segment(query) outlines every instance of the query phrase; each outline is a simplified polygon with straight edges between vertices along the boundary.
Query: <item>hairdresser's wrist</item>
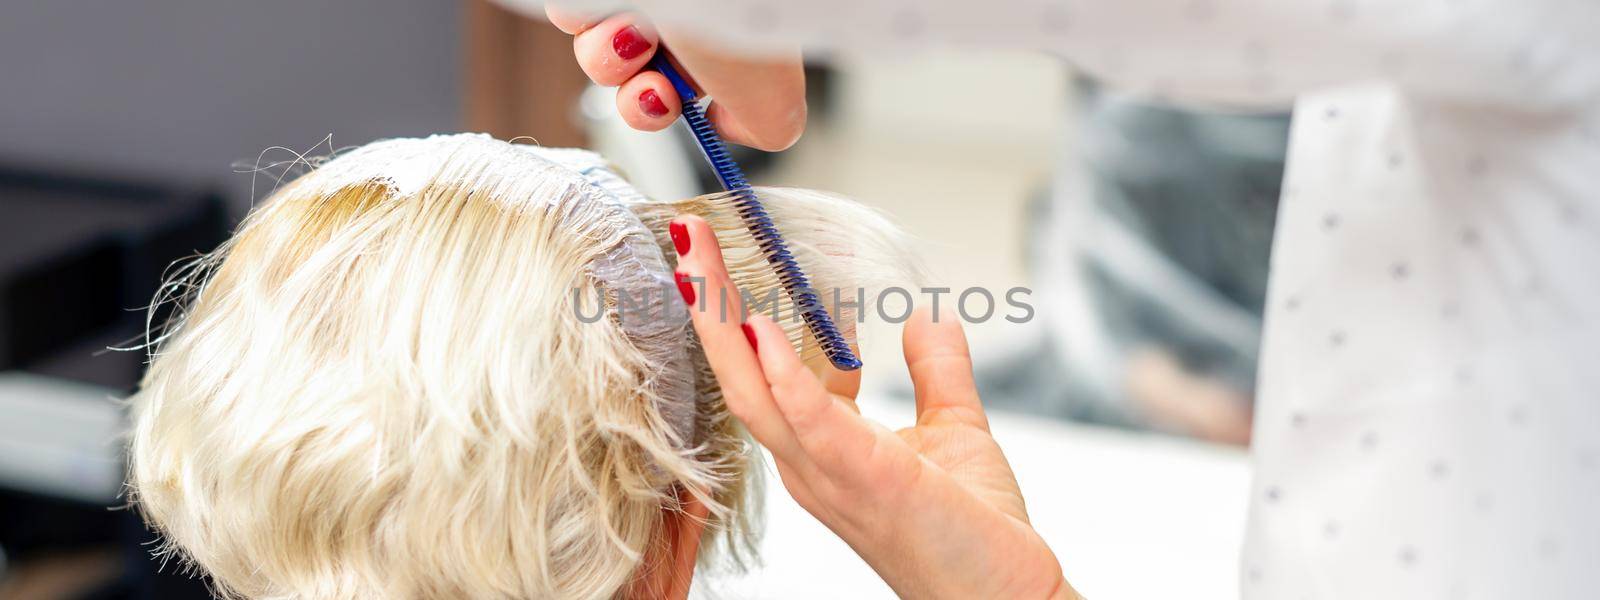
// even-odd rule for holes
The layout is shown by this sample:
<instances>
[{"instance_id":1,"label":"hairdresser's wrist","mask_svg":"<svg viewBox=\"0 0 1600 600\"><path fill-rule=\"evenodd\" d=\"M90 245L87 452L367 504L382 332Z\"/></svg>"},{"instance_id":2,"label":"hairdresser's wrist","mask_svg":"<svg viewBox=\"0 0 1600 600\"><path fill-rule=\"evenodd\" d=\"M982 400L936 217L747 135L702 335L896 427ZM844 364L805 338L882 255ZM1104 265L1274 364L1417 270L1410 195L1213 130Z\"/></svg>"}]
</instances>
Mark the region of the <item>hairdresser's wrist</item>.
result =
<instances>
[{"instance_id":1,"label":"hairdresser's wrist","mask_svg":"<svg viewBox=\"0 0 1600 600\"><path fill-rule=\"evenodd\" d=\"M1081 599L1067 580L1056 556L1025 522L1019 527L983 523L986 519L953 517L943 527L921 524L913 531L888 529L861 538L845 535L846 539L900 597L918 599L969 598ZM901 520L884 515L879 521L891 523ZM977 530L965 530L975 525Z\"/></svg>"},{"instance_id":2,"label":"hairdresser's wrist","mask_svg":"<svg viewBox=\"0 0 1600 600\"><path fill-rule=\"evenodd\" d=\"M1083 598L1067 581L1064 577L1059 578L1054 590L1045 596L1051 600L1083 600Z\"/></svg>"},{"instance_id":3,"label":"hairdresser's wrist","mask_svg":"<svg viewBox=\"0 0 1600 600\"><path fill-rule=\"evenodd\" d=\"M935 578L931 577L924 579L924 584L899 585L889 582L898 595L904 598L1001 598L1064 600L1084 600L1061 574L1057 573L1053 579L1045 579L1036 584L1019 587L1008 585L1001 581L992 581L978 589L962 585L928 586L925 582ZM989 573L987 577L1004 579L1004 573ZM995 583L1002 583L1000 588L991 587Z\"/></svg>"}]
</instances>

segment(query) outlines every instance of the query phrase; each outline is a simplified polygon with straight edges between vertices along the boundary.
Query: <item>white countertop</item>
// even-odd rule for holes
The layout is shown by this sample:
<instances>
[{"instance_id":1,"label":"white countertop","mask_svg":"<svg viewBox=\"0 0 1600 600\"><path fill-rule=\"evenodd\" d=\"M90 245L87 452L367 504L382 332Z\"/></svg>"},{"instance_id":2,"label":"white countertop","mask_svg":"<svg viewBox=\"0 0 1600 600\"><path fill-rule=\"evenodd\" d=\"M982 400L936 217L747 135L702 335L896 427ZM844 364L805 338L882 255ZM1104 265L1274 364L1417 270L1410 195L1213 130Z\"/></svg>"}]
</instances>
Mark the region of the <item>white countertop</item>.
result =
<instances>
[{"instance_id":1,"label":"white countertop","mask_svg":"<svg viewBox=\"0 0 1600 600\"><path fill-rule=\"evenodd\" d=\"M1088 598L1179 598L1197 600L1237 598L1238 558L1243 536L1249 484L1248 460L1244 451L1151 434L1147 435L998 412L991 415L992 429L1005 450L1021 483L1033 524L1056 552L1071 583ZM768 479L765 534L761 543L763 568L742 576L702 576L695 588L698 598L891 598L893 594L852 551L793 502L774 473ZM862 398L863 412L894 428L911 422L910 404Z\"/></svg>"},{"instance_id":2,"label":"white countertop","mask_svg":"<svg viewBox=\"0 0 1600 600\"><path fill-rule=\"evenodd\" d=\"M122 445L124 441L121 410L111 391L98 387L12 371L0 372L0 486L92 504L117 504L123 478Z\"/></svg>"}]
</instances>

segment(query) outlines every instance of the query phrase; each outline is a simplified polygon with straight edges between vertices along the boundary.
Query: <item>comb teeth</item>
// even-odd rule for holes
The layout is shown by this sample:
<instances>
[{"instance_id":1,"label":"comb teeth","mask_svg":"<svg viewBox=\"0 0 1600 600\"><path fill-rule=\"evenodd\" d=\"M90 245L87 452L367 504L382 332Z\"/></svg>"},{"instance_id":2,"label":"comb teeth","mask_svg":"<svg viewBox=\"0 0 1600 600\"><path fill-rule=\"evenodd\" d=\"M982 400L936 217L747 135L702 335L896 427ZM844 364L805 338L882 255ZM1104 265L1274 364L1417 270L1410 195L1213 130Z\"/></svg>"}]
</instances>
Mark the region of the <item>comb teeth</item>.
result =
<instances>
[{"instance_id":1,"label":"comb teeth","mask_svg":"<svg viewBox=\"0 0 1600 600\"><path fill-rule=\"evenodd\" d=\"M755 193L734 161L698 103L693 89L667 60L664 51L658 51L650 64L672 83L682 102L682 115L713 169L724 189L732 193L737 211L819 346L832 364L840 370L858 370L862 365L835 325Z\"/></svg>"}]
</instances>

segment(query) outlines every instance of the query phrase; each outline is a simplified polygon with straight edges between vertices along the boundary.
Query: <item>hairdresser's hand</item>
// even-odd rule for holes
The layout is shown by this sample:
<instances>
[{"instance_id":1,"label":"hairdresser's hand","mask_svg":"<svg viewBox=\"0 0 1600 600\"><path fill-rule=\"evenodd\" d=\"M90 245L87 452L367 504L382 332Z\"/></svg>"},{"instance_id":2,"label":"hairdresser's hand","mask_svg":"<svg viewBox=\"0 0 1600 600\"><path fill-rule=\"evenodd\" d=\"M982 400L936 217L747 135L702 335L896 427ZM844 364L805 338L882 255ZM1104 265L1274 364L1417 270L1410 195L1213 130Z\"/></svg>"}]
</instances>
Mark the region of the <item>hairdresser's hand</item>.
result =
<instances>
[{"instance_id":1,"label":"hairdresser's hand","mask_svg":"<svg viewBox=\"0 0 1600 600\"><path fill-rule=\"evenodd\" d=\"M638 13L626 13L603 17L584 16L547 4L547 16L556 27L575 36L574 49L578 63L591 79L602 86L618 86L616 101L619 113L632 128L652 132L667 128L680 113L680 99L666 78L653 70L643 70L665 40L685 76L690 78L701 93L715 98L707 116L727 141L769 151L783 150L796 143L806 125L805 79L798 50L756 59L728 53L667 30L659 30Z\"/></svg>"},{"instance_id":2,"label":"hairdresser's hand","mask_svg":"<svg viewBox=\"0 0 1600 600\"><path fill-rule=\"evenodd\" d=\"M741 326L740 296L728 276L713 233L703 219L680 216L670 231L678 252L680 290L691 304L694 324L730 409L773 455L784 484L798 503L843 539L903 598L1076 598L1051 550L1032 528L1015 477L994 438L976 392L964 334L953 316L934 317L921 310L908 322L904 335L905 355L916 390L916 425L893 432L860 416L854 401L860 374L830 370L820 379L803 365L778 325L764 315L753 315Z\"/></svg>"}]
</instances>

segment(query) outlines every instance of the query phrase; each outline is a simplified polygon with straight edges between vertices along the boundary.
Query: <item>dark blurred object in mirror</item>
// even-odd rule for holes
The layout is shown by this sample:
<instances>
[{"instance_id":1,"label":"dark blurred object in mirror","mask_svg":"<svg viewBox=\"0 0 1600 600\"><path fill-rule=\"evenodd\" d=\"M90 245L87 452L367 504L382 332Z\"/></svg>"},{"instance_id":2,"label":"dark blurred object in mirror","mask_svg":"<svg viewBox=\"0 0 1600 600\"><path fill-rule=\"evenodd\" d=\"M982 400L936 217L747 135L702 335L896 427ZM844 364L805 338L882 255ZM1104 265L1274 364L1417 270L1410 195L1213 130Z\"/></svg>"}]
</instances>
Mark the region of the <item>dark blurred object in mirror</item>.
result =
<instances>
[{"instance_id":1,"label":"dark blurred object in mirror","mask_svg":"<svg viewBox=\"0 0 1600 600\"><path fill-rule=\"evenodd\" d=\"M36 172L0 167L0 369L18 369L131 391L142 370L143 356L140 352L105 352L107 346L129 346L142 342L146 312L166 269L176 260L211 249L225 239L228 225L221 197L204 188Z\"/></svg>"},{"instance_id":2,"label":"dark blurred object in mirror","mask_svg":"<svg viewBox=\"0 0 1600 600\"><path fill-rule=\"evenodd\" d=\"M108 351L107 347L136 347L143 343L149 306L168 267L178 260L210 250L225 239L230 226L222 197L205 186L40 171L0 166L0 371L19 371L97 385L118 396L133 391L143 371L144 351ZM120 497L101 503L51 494L13 481L0 481L0 542L6 561L0 596L87 598L210 598L203 581L182 575L174 561L163 569L149 555L154 534L145 529L134 511L110 509L126 501ZM115 448L120 439L105 439L104 444Z\"/></svg>"}]
</instances>

